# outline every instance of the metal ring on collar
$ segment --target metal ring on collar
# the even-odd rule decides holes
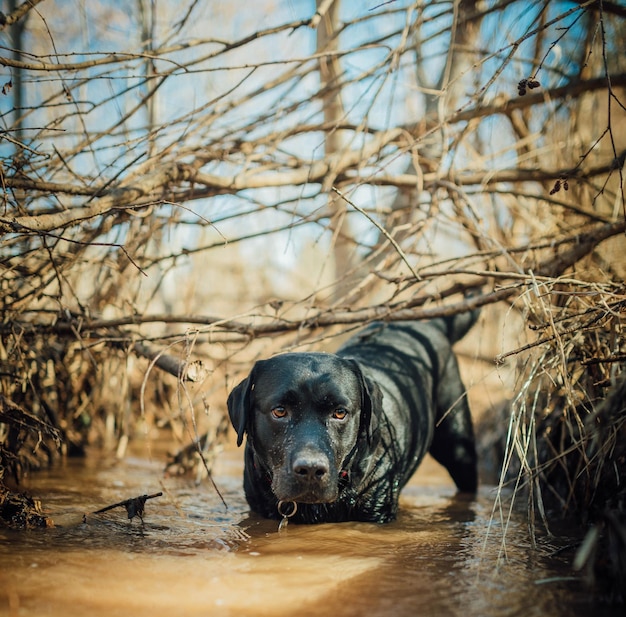
[[[285,518],[289,518],[294,516],[297,511],[297,503],[293,501],[284,501],[280,500],[277,507],[279,515]],[[292,508],[291,512],[287,512],[283,511],[284,506],[291,504]]]

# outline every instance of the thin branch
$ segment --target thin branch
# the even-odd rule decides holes
[[[8,26],[12,25],[21,19],[33,8],[44,0],[25,0],[21,5],[16,8],[13,12],[8,15],[5,15],[0,12],[0,31],[4,30]]]
[[[490,102],[467,108],[452,114],[446,121],[452,123],[465,122],[479,118],[500,114],[507,114],[516,109],[527,109],[542,104],[547,104],[560,99],[569,98],[574,99],[582,94],[606,89],[610,86],[605,76],[581,80],[572,81],[562,86],[546,89],[516,97],[510,97],[503,93],[499,94]],[[621,87],[626,86],[626,73],[611,75],[611,84]],[[412,129],[407,126],[408,131]]]
[[[201,361],[187,362],[164,353],[160,350],[156,350],[142,342],[136,342],[133,346],[134,353],[141,357],[154,361],[155,366],[164,371],[176,377],[182,381],[199,382],[203,380],[207,375],[207,371],[204,367]]]

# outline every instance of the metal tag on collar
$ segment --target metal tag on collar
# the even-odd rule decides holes
[[[282,500],[278,502],[278,507],[277,507],[279,515],[283,517],[280,523],[278,529],[278,533],[288,526],[288,519],[296,514],[297,510],[297,503],[293,501],[282,501]],[[287,511],[285,507],[291,505],[291,510]]]

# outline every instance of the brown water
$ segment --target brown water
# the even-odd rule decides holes
[[[57,524],[56,528],[22,533],[0,530],[0,615],[13,617],[86,615],[91,617],[262,616],[437,616],[490,617],[510,615],[562,617],[594,613],[596,617],[622,614],[590,605],[577,581],[573,580],[565,558],[545,539],[532,549],[523,517],[515,516],[510,520],[504,555],[500,523],[492,519],[493,490],[484,486],[478,499],[470,502],[458,500],[448,479],[435,463],[427,463],[403,493],[400,520],[386,526],[358,523],[305,526],[289,525],[279,534],[276,523],[249,516],[241,489],[241,452],[225,452],[216,471],[216,480],[229,506],[227,511],[208,483],[198,486],[182,478],[162,478],[163,463],[139,458],[115,462],[92,458],[30,476],[23,487],[42,501]],[[143,527],[137,518],[129,524],[124,509],[91,516],[83,524],[80,515],[127,498],[163,490],[164,496],[147,502]]]

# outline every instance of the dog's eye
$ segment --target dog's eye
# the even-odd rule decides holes
[[[280,406],[276,406],[278,407],[274,407],[271,411],[271,415],[275,418],[278,419],[282,419],[286,417],[287,415],[287,411],[284,407]]]
[[[347,417],[348,413],[346,409],[342,408],[338,408],[334,410],[332,414],[332,418],[338,420],[343,420]]]

